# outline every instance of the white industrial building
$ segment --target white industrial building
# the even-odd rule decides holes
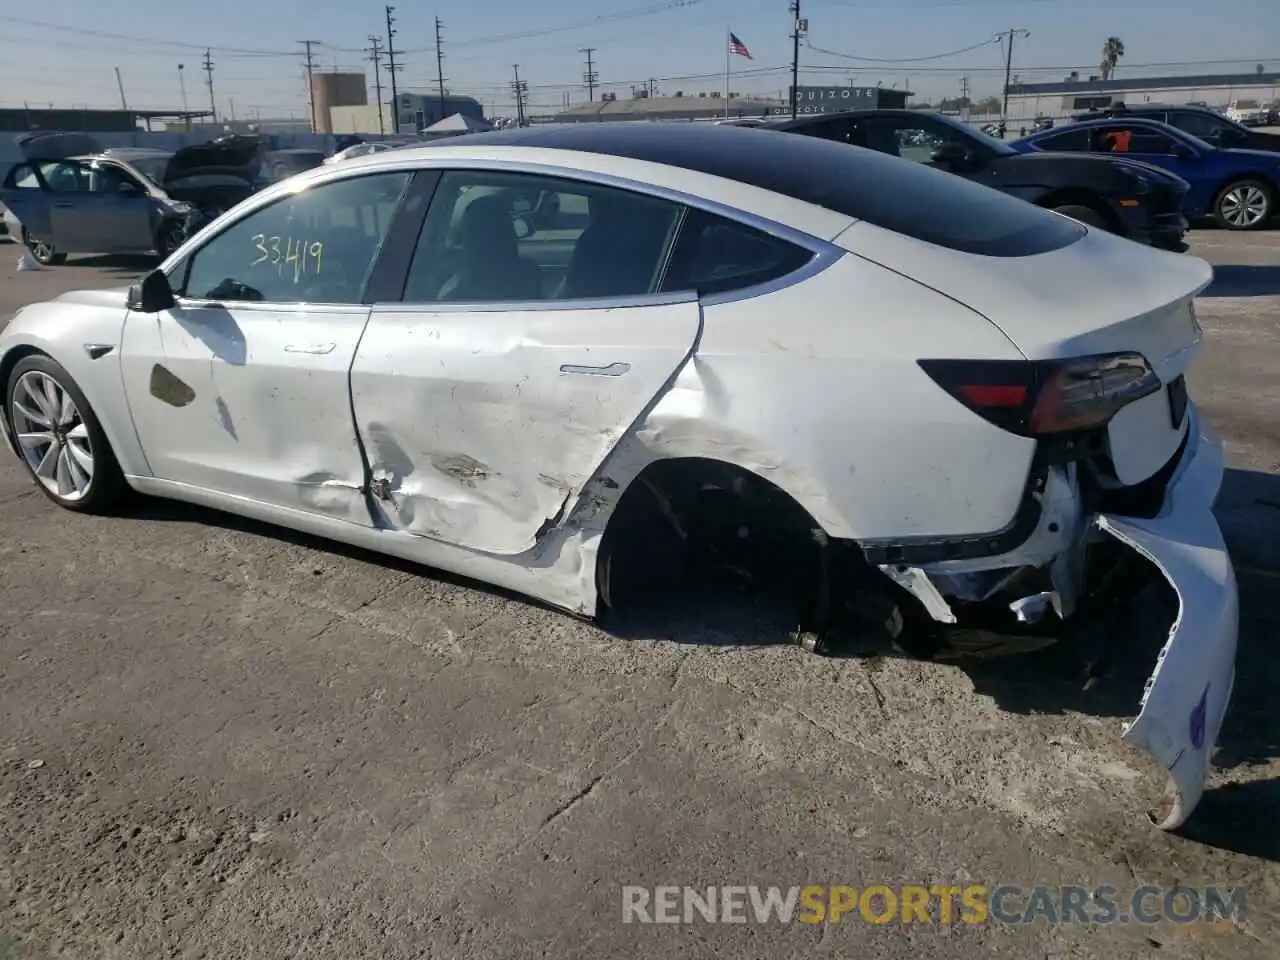
[[[1172,104],[1196,103],[1216,107],[1226,107],[1234,100],[1253,100],[1263,104],[1280,99],[1280,72],[1256,72],[1243,74],[1207,74],[1170,77],[1127,77],[1105,80],[1095,77],[1082,79],[1075,73],[1058,82],[1016,83],[1008,86],[1010,120],[1030,119],[1039,116],[1061,117],[1122,102],[1133,104],[1149,102]]]

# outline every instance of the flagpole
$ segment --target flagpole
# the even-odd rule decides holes
[[[731,32],[728,27],[724,38],[725,56],[725,73],[724,78],[725,118],[729,119],[729,100],[731,57],[730,36]]]

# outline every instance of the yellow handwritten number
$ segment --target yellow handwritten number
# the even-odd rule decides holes
[[[262,233],[254,236],[252,239],[255,247],[262,255],[251,263],[251,266],[259,264],[268,258],[269,253],[264,244],[265,237]]]
[[[315,272],[318,276],[321,272],[322,266],[322,256],[324,245],[322,242],[317,241],[310,244],[309,251],[315,263]]]
[[[279,265],[283,259],[283,255],[280,249],[280,245],[281,237],[277,236],[270,237],[271,243],[271,250],[273,257],[271,261],[273,265]]]

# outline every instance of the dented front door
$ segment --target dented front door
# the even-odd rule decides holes
[[[362,494],[363,468],[350,414],[347,374],[369,311],[367,306],[208,302],[180,299],[175,308],[152,315],[131,313],[126,321],[122,355],[122,374],[138,436],[155,477],[270,504],[367,524],[370,516]]]
[[[597,472],[617,443],[665,390],[696,347],[701,321],[700,303],[690,295],[610,308],[481,310],[471,307],[424,309],[397,305],[375,306],[353,365],[351,383],[356,425],[372,470],[374,493],[390,525],[419,535],[494,554],[515,555],[532,548],[542,531],[568,515],[585,483]]]

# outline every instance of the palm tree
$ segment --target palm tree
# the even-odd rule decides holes
[[[1102,80],[1107,80],[1111,79],[1119,59],[1123,57],[1125,53],[1124,43],[1119,37],[1111,36],[1105,42],[1102,49],[1102,58],[1099,66]]]

